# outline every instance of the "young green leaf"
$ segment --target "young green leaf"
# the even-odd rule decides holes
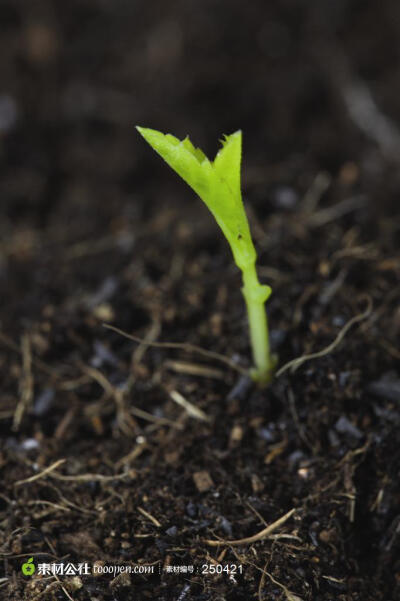
[[[241,196],[240,183],[240,173],[242,138],[241,131],[225,137],[222,142],[223,146],[218,153],[214,161],[210,161],[199,148],[195,148],[187,136],[182,142],[170,134],[166,134],[147,128],[137,127],[139,132],[153,148],[180,176],[198,195],[205,203],[214,216],[230,244],[236,263],[242,270],[245,266],[255,262],[256,255],[250,234],[248,223]]]

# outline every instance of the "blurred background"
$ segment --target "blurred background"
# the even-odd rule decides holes
[[[79,257],[79,244],[87,242],[93,249],[97,240],[118,234],[118,244],[128,252],[132,249],[131,231],[155,212],[158,203],[186,210],[189,192],[147,148],[134,129],[135,123],[190,138],[212,156],[216,153],[220,136],[240,128],[244,131],[244,190],[260,219],[276,208],[291,211],[316,182],[321,197],[334,178],[365,192],[371,200],[369,216],[384,211],[389,218],[396,214],[400,149],[399,63],[400,4],[395,0],[379,3],[373,0],[284,0],[243,2],[236,0],[71,0],[67,3],[48,0],[2,0],[0,4],[0,281],[3,288],[2,305],[12,313],[16,309],[15,297],[40,284],[40,269],[34,281],[24,269],[18,278],[19,259],[34,259],[41,248],[44,263],[64,251]],[[194,217],[207,224],[209,217],[193,198]],[[61,282],[52,291],[53,299],[66,293]],[[32,305],[32,300],[20,309],[26,313]]]

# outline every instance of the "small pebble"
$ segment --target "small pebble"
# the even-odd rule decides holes
[[[88,297],[86,301],[88,308],[93,309],[98,305],[110,300],[112,298],[118,287],[118,282],[116,278],[110,276],[105,279],[99,287],[98,290]]]
[[[106,322],[111,322],[115,320],[115,315],[114,311],[112,307],[109,303],[102,303],[95,307],[92,312],[94,317],[101,321]]]
[[[400,418],[399,413],[398,411],[394,411],[385,407],[383,407],[377,404],[374,404],[373,407],[374,412],[378,417],[386,420],[392,422],[393,425],[397,425],[400,424]]]
[[[228,401],[239,400],[244,400],[247,396],[251,389],[253,385],[252,380],[248,376],[242,375],[239,379],[229,393],[227,399]]]
[[[196,487],[199,492],[205,492],[214,487],[214,484],[211,477],[207,471],[200,471],[193,474],[193,480]]]
[[[243,429],[240,425],[236,424],[237,425],[234,425],[230,433],[229,446],[233,447],[242,441],[243,435]]]
[[[28,451],[35,449],[37,449],[39,447],[39,443],[36,439],[32,438],[28,438],[21,443],[21,449]]]
[[[172,526],[166,530],[166,534],[169,536],[174,537],[177,535],[178,531],[177,527],[176,526]]]
[[[190,518],[195,518],[197,514],[197,509],[196,505],[191,502],[189,502],[186,507],[186,512]]]
[[[79,576],[75,576],[68,580],[68,585],[71,592],[76,591],[82,588],[83,587],[83,583],[80,577]]]
[[[294,209],[299,199],[297,192],[291,187],[282,185],[275,189],[272,195],[272,200],[274,204],[277,208],[286,210],[290,210]]]
[[[289,455],[288,460],[289,464],[292,469],[296,467],[304,457],[304,453],[300,450],[296,450]]]
[[[38,416],[42,416],[46,414],[50,409],[53,403],[55,396],[54,389],[49,388],[45,388],[38,396],[34,401],[33,410],[34,415]]]
[[[272,329],[269,334],[270,342],[272,349],[276,349],[283,343],[287,336],[287,332],[283,330],[279,329]]]
[[[338,380],[340,388],[341,387],[345,387],[349,380],[351,376],[351,372],[347,371],[342,371],[344,372],[340,372]]]
[[[272,443],[276,441],[277,437],[276,427],[274,423],[270,423],[267,427],[260,428],[257,432],[258,436],[264,440],[269,443]]]
[[[329,528],[331,529],[324,529],[319,532],[319,539],[323,542],[327,544],[331,543],[333,540],[334,542],[337,537],[337,533],[335,529],[333,528]]]
[[[227,536],[232,537],[232,525],[225,517],[221,516],[219,522],[220,520],[220,525],[222,530],[224,531]]]
[[[264,488],[264,484],[263,483],[257,474],[252,474],[251,477],[251,483],[252,489],[255,494],[262,492]]]
[[[367,390],[371,393],[380,398],[394,402],[400,403],[400,379],[398,379],[396,374],[392,372],[385,373],[380,379],[369,384]]]
[[[190,590],[190,585],[186,583],[182,590],[177,600],[178,601],[184,601],[185,597],[186,599],[187,594]]]
[[[18,111],[17,106],[13,98],[7,94],[0,94],[0,132],[7,132],[13,129],[16,123],[18,116]]]
[[[334,326],[339,327],[343,327],[346,322],[346,319],[343,317],[345,316],[337,315],[332,320],[333,327]]]
[[[99,340],[95,340],[93,344],[93,348],[95,354],[90,361],[91,365],[97,368],[101,367],[104,363],[116,367],[118,364],[118,360],[116,356],[101,342]]]
[[[339,447],[340,445],[340,441],[336,433],[333,429],[330,429],[328,432],[328,436],[330,444],[333,447]]]
[[[341,416],[337,421],[335,425],[336,431],[342,434],[347,434],[354,437],[358,439],[362,438],[363,434],[346,416]]]

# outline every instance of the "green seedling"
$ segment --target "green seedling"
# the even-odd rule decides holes
[[[213,215],[229,243],[236,264],[242,272],[243,282],[242,290],[247,308],[254,367],[250,372],[253,379],[261,384],[265,384],[271,379],[276,361],[271,354],[269,345],[268,324],[265,304],[271,293],[271,288],[266,285],[261,285],[258,279],[255,265],[257,257],[242,199],[240,174],[242,147],[242,132],[238,131],[222,139],[222,147],[217,154],[214,161],[210,161],[200,149],[194,147],[188,137],[181,141],[170,134],[165,134],[152,129],[137,127],[139,132],[149,144],[166,162],[196,193],[205,203]]]

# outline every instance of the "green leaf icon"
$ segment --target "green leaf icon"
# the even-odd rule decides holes
[[[28,559],[26,563],[22,564],[21,568],[22,572],[25,576],[32,576],[35,572],[36,568],[33,562],[33,557],[32,557]]]

